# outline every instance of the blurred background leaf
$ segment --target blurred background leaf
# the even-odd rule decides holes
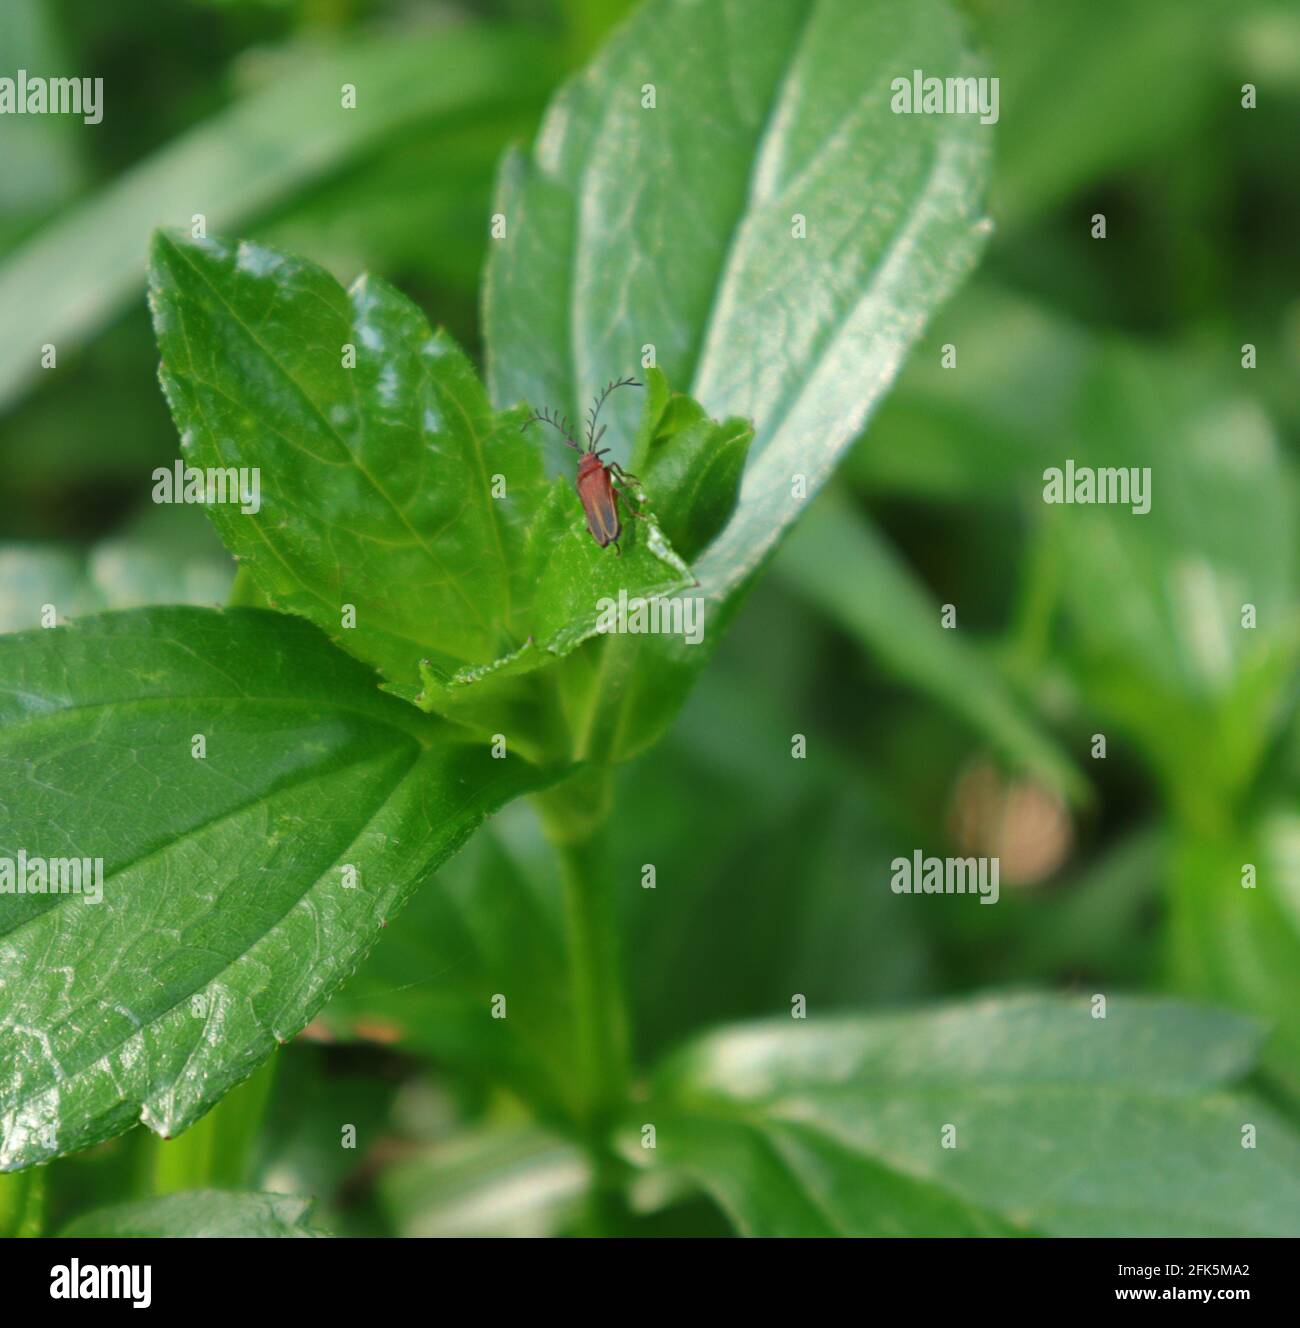
[[[142,287],[148,234],[159,226],[191,227],[196,214],[204,217],[206,234],[238,233],[298,190],[374,148],[487,108],[527,102],[530,86],[536,98],[550,83],[547,46],[535,35],[457,27],[416,38],[409,34],[350,45],[346,50],[317,52],[307,49],[267,62],[261,88],[236,101],[229,109],[128,172],[63,219],[55,220],[0,265],[0,298],[7,307],[26,309],[32,339],[6,338],[0,349],[0,404],[38,373],[40,345],[48,341],[69,352]],[[356,88],[356,106],[342,105],[346,84]]]
[[[1028,997],[972,1003],[877,1019],[839,1017],[800,1024],[787,1019],[721,1030],[689,1044],[657,1077],[658,1096],[638,1112],[657,1126],[654,1152],[629,1142],[628,1153],[646,1167],[683,1171],[707,1188],[747,1235],[1129,1235],[1291,1233],[1300,1230],[1299,1135],[1258,1100],[1225,1091],[1250,1068],[1257,1037],[1248,1021],[1172,1003],[1115,998],[1100,1019],[1086,1000]],[[1256,1122],[1271,1164],[1263,1169],[1241,1142],[1242,1122]],[[1059,1163],[1026,1168],[1025,1153]]]
[[[825,495],[778,554],[775,574],[821,608],[905,683],[921,688],[973,728],[1010,760],[1077,798],[1082,796],[1085,785],[1074,766],[1053,740],[1038,727],[1001,680],[958,635],[950,634],[941,621],[940,605],[931,600],[869,522],[859,521],[834,492]]]

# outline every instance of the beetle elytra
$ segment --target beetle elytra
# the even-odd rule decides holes
[[[621,555],[620,541],[622,528],[618,505],[618,495],[621,488],[639,483],[638,478],[627,472],[616,462],[602,461],[610,449],[597,450],[607,426],[596,427],[600,408],[615,389],[626,386],[643,386],[635,378],[613,380],[599,393],[588,413],[585,431],[586,447],[573,438],[568,420],[549,410],[536,411],[521,427],[525,429],[539,421],[549,424],[561,434],[565,443],[581,455],[575,486],[583,507],[589,532],[597,545],[603,548],[612,544],[617,555]],[[629,501],[629,510],[635,515],[640,515]]]

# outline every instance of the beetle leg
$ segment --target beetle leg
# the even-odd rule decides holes
[[[627,509],[630,514],[640,519],[646,519],[645,514],[640,511],[637,502],[642,496],[639,492],[632,489],[630,485],[624,488],[625,481],[637,479],[618,468],[615,479],[619,486],[619,491],[627,501]],[[613,471],[617,468],[612,462],[608,468]]]
[[[640,481],[638,477],[625,471],[616,463],[607,463],[607,467],[614,479],[621,487],[621,491],[625,488],[627,497],[640,499]],[[628,509],[633,511],[635,515],[641,515],[630,500]]]

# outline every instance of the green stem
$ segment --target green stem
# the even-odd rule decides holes
[[[609,1143],[611,1131],[627,1105],[629,1076],[629,1035],[619,953],[615,887],[609,870],[606,826],[610,800],[608,772],[585,771],[536,798],[544,829],[557,854],[563,879],[575,1030],[577,1116],[595,1166],[595,1225],[607,1230],[617,1209],[623,1169]]]
[[[627,1032],[612,904],[612,884],[604,871],[603,832],[590,837],[557,845],[565,886],[567,922],[580,1075],[589,1124],[596,1127],[605,1126],[625,1102],[627,1083]]]
[[[43,1233],[46,1170],[33,1167],[22,1171],[0,1175],[0,1237],[36,1237]]]

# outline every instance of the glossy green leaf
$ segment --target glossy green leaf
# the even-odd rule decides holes
[[[102,891],[0,894],[0,1168],[16,1168],[105,1139],[140,1120],[164,1136],[182,1131],[301,1027],[350,973],[403,903],[495,807],[539,781],[516,756],[494,761],[485,744],[453,742],[444,727],[378,691],[376,678],[299,619],[255,610],[213,611],[179,608],[136,611],[0,638],[0,859],[102,858]]]
[[[753,429],[747,421],[735,418],[720,422],[712,420],[697,403],[683,393],[672,393],[661,369],[651,369],[647,375],[647,404],[630,463],[651,496],[665,533],[674,548],[688,561],[700,554],[724,527],[735,509]]]
[[[272,603],[311,618],[395,681],[412,681],[425,654],[456,665],[486,662],[522,643],[509,639],[513,569],[521,560],[526,510],[539,501],[543,479],[538,452],[519,434],[523,416],[493,417],[467,361],[445,334],[434,335],[418,310],[384,282],[362,278],[347,293],[321,268],[245,244],[232,247],[159,234],[154,246],[150,293],[163,361],[162,379],[181,436],[182,456],[192,466],[258,466],[261,478],[260,512],[244,512],[238,503],[208,506],[223,541],[247,563],[255,582]],[[508,496],[499,503],[491,497],[492,476],[503,474]],[[342,627],[344,603],[356,605],[356,629]]]
[[[491,393],[497,403],[547,402],[573,413],[598,385],[646,362],[646,354],[714,417],[752,419],[756,436],[736,513],[696,564],[712,640],[728,618],[726,603],[747,581],[831,471],[888,386],[928,315],[968,270],[979,249],[989,130],[972,117],[893,114],[890,84],[901,70],[966,68],[960,25],[942,0],[898,6],[878,0],[765,0],[743,5],[725,0],[657,0],[634,14],[589,69],[556,98],[531,156],[513,155],[503,166],[497,209],[508,226],[488,268],[485,304]],[[621,742],[620,757],[646,744],[669,721],[705,652],[658,638],[607,648],[603,673],[641,688],[607,687],[600,704],[619,711],[593,724]],[[630,438],[634,419],[626,402],[613,415]]]
[[[1105,1019],[1094,1018],[1089,999],[1025,996],[873,1018],[809,1012],[807,1021],[779,1020],[707,1034],[666,1064],[659,1076],[659,1096],[637,1114],[657,1127],[653,1153],[630,1140],[626,1152],[639,1163],[686,1175],[713,1195],[743,1233],[753,1235],[964,1235],[1009,1232],[1051,1235],[1296,1235],[1300,1230],[1300,1136],[1260,1100],[1229,1088],[1251,1067],[1259,1037],[1254,1025],[1225,1013],[1146,998],[1110,997]],[[1256,1147],[1243,1147],[1243,1125],[1256,1126]],[[949,1125],[955,1146],[942,1146]]]
[[[89,1212],[71,1222],[60,1234],[66,1237],[283,1238],[307,1238],[327,1234],[313,1229],[308,1220],[313,1206],[311,1200],[283,1194],[248,1193],[216,1190],[191,1190],[160,1197],[119,1204]]]
[[[150,293],[163,360],[162,379],[182,440],[182,456],[194,466],[259,468],[260,511],[233,503],[208,505],[212,521],[272,605],[307,616],[396,685],[423,682],[429,708],[448,709],[440,690],[503,666],[526,669],[569,651],[596,630],[599,596],[624,587],[631,594],[664,593],[689,582],[689,573],[649,521],[626,520],[622,557],[592,541],[571,482],[545,480],[540,439],[524,431],[525,411],[493,412],[469,362],[444,332],[433,333],[417,308],[384,282],[362,277],[346,292],[320,267],[247,244],[232,247],[160,234],[155,241]],[[355,626],[344,626],[345,604],[355,608]]]
[[[268,1059],[248,1078],[224,1096],[211,1111],[177,1137],[164,1139],[152,1135],[137,1142],[141,1153],[140,1170],[147,1175],[152,1194],[159,1195],[205,1188],[241,1189],[253,1186],[252,1163],[256,1139],[282,1056]]]
[[[537,584],[529,620],[536,638],[550,654],[563,657],[597,633],[601,600],[617,599],[620,593],[642,598],[669,595],[692,584],[690,570],[668,542],[658,524],[656,512],[641,500],[641,517],[632,517],[627,510],[637,499],[617,499],[622,528],[621,553],[613,556],[594,542],[571,484],[559,480],[552,488],[531,530],[526,566]]]

